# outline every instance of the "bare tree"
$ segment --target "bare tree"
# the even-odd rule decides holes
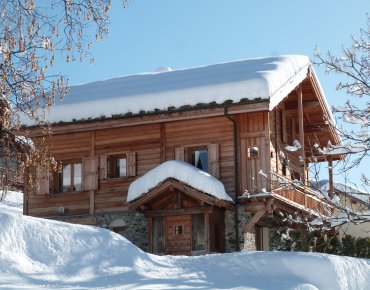
[[[369,157],[370,149],[370,82],[370,17],[367,16],[366,26],[360,29],[359,37],[351,36],[352,44],[348,47],[342,46],[342,55],[336,56],[330,51],[323,55],[317,48],[316,53],[316,64],[325,66],[326,72],[338,74],[343,80],[337,84],[337,90],[343,90],[352,98],[349,99],[340,106],[333,106],[333,111],[341,122],[341,126],[336,125],[336,129],[342,137],[343,144],[339,146],[331,146],[330,143],[324,154],[343,154],[345,160],[341,163],[342,165],[338,171],[345,174],[349,186],[342,189],[342,194],[351,194],[351,192],[361,198],[362,191],[357,189],[355,184],[351,183],[350,179],[351,169],[359,164]],[[362,201],[366,205],[361,209],[352,209],[345,205],[337,199],[332,199],[331,204],[341,211],[342,215],[332,217],[337,220],[337,224],[344,223],[349,220],[355,223],[359,223],[370,221],[370,201],[369,197],[365,192]],[[362,173],[362,179],[363,183],[362,188],[368,191],[370,183],[369,177]],[[344,213],[347,218],[342,218]]]
[[[369,99],[370,95],[370,18],[368,15],[365,29],[361,27],[359,37],[352,36],[352,45],[349,47],[342,47],[342,56],[334,56],[330,51],[324,56],[316,49],[316,64],[325,66],[328,73],[336,73],[345,79],[337,84],[337,90],[345,90],[348,95],[353,96],[352,100],[348,100],[341,106],[333,106],[333,112],[338,114],[340,119],[346,124],[350,124],[352,126],[343,126],[336,128],[341,135],[344,141],[350,141],[351,145],[343,146],[347,154],[355,153],[356,157],[352,158],[352,162],[346,164],[343,170],[348,170],[359,164],[364,157],[368,156],[370,148],[370,103]],[[363,181],[369,186],[369,179],[363,174]]]
[[[62,99],[68,92],[69,81],[67,77],[61,74],[54,74],[49,72],[55,62],[56,58],[63,58],[66,62],[79,61],[94,61],[90,54],[92,40],[103,40],[108,31],[110,0],[53,0],[47,1],[25,0],[0,0],[0,125],[1,139],[5,130],[19,129],[22,118],[29,118],[32,123],[43,127],[45,135],[51,134],[45,120],[45,113],[53,104],[56,97]],[[46,150],[42,154],[31,146],[29,156],[26,160],[28,165],[52,160]],[[42,139],[39,143],[46,144],[46,139]],[[123,0],[123,7],[127,4],[127,0]],[[46,148],[47,145],[38,148]]]

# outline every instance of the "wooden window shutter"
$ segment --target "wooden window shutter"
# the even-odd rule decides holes
[[[50,193],[50,174],[48,171],[48,167],[47,167],[40,166],[36,168],[36,194],[39,195],[45,195]]]
[[[219,173],[219,144],[209,144],[208,147],[208,170],[211,175],[217,178],[219,178],[220,174]]]
[[[98,157],[87,157],[82,159],[82,178],[83,190],[86,191],[97,190],[98,188]]]
[[[130,176],[136,176],[136,152],[128,152],[127,155],[127,175]]]
[[[107,155],[102,155],[100,156],[99,169],[99,178],[102,179],[107,179]]]
[[[185,151],[183,146],[179,147],[176,147],[175,150],[175,160],[185,161]]]

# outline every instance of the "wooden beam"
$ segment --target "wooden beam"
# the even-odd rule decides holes
[[[94,214],[95,210],[95,191],[93,190],[92,189],[89,193],[89,212],[90,214]],[[94,157],[95,155],[95,131],[91,131],[90,136],[90,157]]]
[[[152,217],[148,217],[150,218],[147,218],[147,225],[148,241],[148,251],[149,253],[153,253],[153,230],[152,225],[153,227]]]
[[[205,213],[204,215],[205,231],[205,247],[206,253],[210,253],[210,235],[211,231],[210,226],[210,218],[209,213]]]
[[[328,163],[329,179],[329,197],[332,198],[334,194],[334,189],[333,172],[333,161],[331,156],[328,156]]]
[[[304,114],[303,109],[303,96],[302,89],[301,85],[300,85],[297,90],[298,100],[298,113],[299,133],[299,141],[302,147],[301,148],[300,152],[305,161],[305,152],[304,147],[305,149],[304,132],[304,122],[303,118]],[[301,180],[304,185],[306,185],[306,175],[305,177],[306,171],[306,163],[304,160],[301,173]]]
[[[265,209],[262,209],[256,212],[253,216],[249,221],[248,223],[244,228],[244,233],[251,232],[256,223],[264,216],[267,211],[266,207]]]
[[[206,207],[208,206],[204,207],[188,208],[174,209],[170,209],[151,211],[146,211],[144,215],[149,218],[150,217],[168,216],[185,215],[201,214],[206,213],[210,213],[213,211],[212,207]]]
[[[160,130],[160,134],[161,138],[160,139],[161,144],[160,153],[160,159],[161,163],[165,162],[166,150],[166,125],[165,123],[161,123]]]
[[[318,101],[305,101],[304,100],[303,105],[305,109],[316,109],[320,107],[320,102]],[[299,106],[299,102],[291,102],[286,104],[286,110],[290,111],[291,110],[297,110],[298,106]]]
[[[245,201],[249,201],[244,206],[246,212],[253,212],[251,213],[257,212],[261,210],[266,209],[266,204],[265,202],[251,201],[250,199],[240,198],[239,199],[241,203],[244,203]]]
[[[100,130],[125,127],[137,125],[150,124],[156,124],[164,122],[171,122],[175,121],[214,117],[217,116],[224,116],[224,106],[221,105],[216,107],[212,107],[200,108],[194,107],[187,110],[181,110],[173,112],[149,113],[143,115],[129,116],[123,116],[90,120],[56,124],[52,125],[53,136],[54,135],[77,132],[84,132],[94,130]],[[268,100],[261,100],[254,103],[242,104],[232,104],[228,105],[228,112],[230,115],[243,113],[265,111],[269,111],[269,104]],[[39,137],[43,136],[41,128],[36,127],[31,127],[30,138]]]

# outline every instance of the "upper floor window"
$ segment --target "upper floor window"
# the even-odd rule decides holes
[[[127,155],[125,154],[117,154],[113,155],[109,155],[108,158],[108,178],[115,178],[124,177],[128,176],[127,171]]]
[[[185,149],[187,149],[187,162],[191,164],[195,167],[200,169],[206,172],[208,172],[208,148],[206,147],[190,147]]]
[[[220,152],[220,148],[219,144],[212,143],[207,145],[193,145],[186,146],[176,147],[174,151],[174,156],[176,160],[184,161],[204,171],[217,178],[221,177],[220,176],[220,165],[219,160]]]
[[[248,158],[258,158],[259,156],[259,147],[257,146],[248,146],[247,150],[247,154]]]
[[[64,161],[62,165],[62,171],[54,176],[54,192],[58,193],[59,192],[63,193],[70,192],[78,192],[82,191],[82,165],[81,160],[74,160],[70,161]]]

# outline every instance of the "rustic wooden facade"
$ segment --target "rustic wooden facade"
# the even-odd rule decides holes
[[[328,214],[332,209],[307,186],[308,174],[307,165],[314,160],[327,161],[324,156],[312,151],[313,145],[326,146],[327,141],[337,145],[340,141],[330,124],[332,119],[315,75],[311,72],[276,105],[271,107],[269,100],[255,99],[232,102],[201,104],[164,111],[127,115],[57,124],[53,125],[53,135],[50,140],[53,156],[64,164],[68,176],[67,187],[61,187],[61,177],[57,173],[50,177],[41,169],[37,170],[38,187],[36,191],[25,191],[25,214],[40,217],[61,218],[66,221],[97,225],[96,215],[132,211],[144,214],[147,221],[148,243],[147,250],[154,253],[181,254],[190,254],[225,251],[225,211],[234,212],[236,239],[244,233],[253,232],[257,226],[273,226],[267,222],[274,219],[282,212],[300,212],[306,215]],[[212,198],[207,194],[175,180],[168,180],[149,192],[143,197],[128,204],[126,200],[128,188],[133,181],[167,160],[182,160],[191,164],[193,151],[207,151],[207,165],[204,169],[223,183],[226,191],[234,200],[234,204]],[[237,231],[240,212],[248,213],[251,217],[242,227],[242,233]],[[294,152],[285,149],[286,145],[291,144],[298,139],[303,146]],[[121,160],[125,170],[118,174],[111,165]],[[32,134],[36,143],[40,133],[37,128],[32,128]],[[294,184],[293,179],[301,180],[301,184]]]
[[[24,156],[24,153],[27,149],[28,145],[23,142],[7,129],[2,127],[0,121],[0,188],[15,189],[19,190],[23,189],[23,176],[22,171],[20,167],[20,162]]]

